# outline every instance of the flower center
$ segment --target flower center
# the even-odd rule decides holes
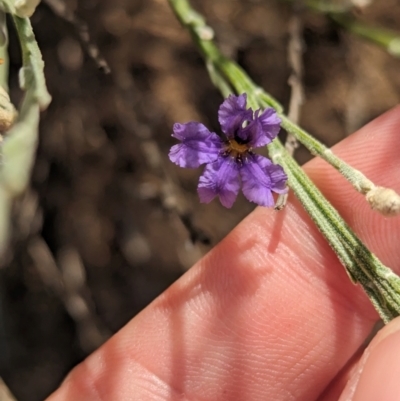
[[[225,154],[227,154],[234,158],[239,162],[241,162],[245,156],[245,154],[249,152],[250,148],[248,144],[244,143],[239,143],[237,140],[233,139],[229,139],[226,148]]]

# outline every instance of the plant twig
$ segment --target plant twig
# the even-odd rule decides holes
[[[86,284],[85,272],[81,261],[77,251],[72,248],[64,249],[60,252],[58,264],[46,243],[41,236],[36,236],[29,242],[28,251],[45,285],[53,291],[60,299],[68,313],[75,322],[81,347],[85,352],[89,353],[95,350],[108,338],[110,334],[97,318],[94,312],[93,307],[88,301],[87,295],[89,291]]]
[[[4,251],[10,237],[10,215],[12,202],[27,186],[34,157],[38,136],[38,128],[40,108],[45,109],[51,100],[46,87],[43,71],[44,64],[28,18],[20,18],[13,14],[12,17],[14,21],[21,47],[23,64],[20,70],[20,87],[26,91],[17,122],[8,133],[2,145],[2,163],[0,171],[0,254]],[[9,0],[0,0],[0,7],[7,12],[15,13],[14,3]],[[6,79],[7,75],[4,71],[1,78]],[[7,54],[3,53],[2,58],[7,59]]]
[[[269,94],[259,87],[246,75],[242,69],[221,54],[212,41],[213,36],[208,34],[213,30],[207,26],[202,16],[191,8],[187,0],[169,0],[173,9],[179,8],[181,11],[177,16],[183,25],[188,27],[189,31],[200,50],[206,57],[206,65],[213,64],[215,69],[220,71],[220,82],[218,87],[221,89],[222,76],[225,74],[227,65],[230,76],[224,87],[228,88],[233,85],[233,81],[237,80],[241,81],[242,92],[253,92],[262,103],[263,107],[273,107],[279,115],[282,121],[281,125],[288,133],[294,136],[315,156],[319,156],[340,172],[353,186],[355,190],[365,195],[367,201],[371,207],[386,216],[397,216],[400,212],[400,196],[390,189],[377,186],[363,174],[338,157],[329,149],[315,138],[287,117],[283,112],[283,108],[281,104]],[[187,19],[182,19],[184,14]]]
[[[288,111],[288,118],[292,121],[297,124],[299,123],[300,112],[304,99],[304,91],[302,82],[303,76],[303,61],[302,63],[303,48],[302,33],[303,27],[302,18],[295,10],[289,22],[289,34],[290,36],[288,44],[288,61],[291,68],[291,74],[288,81],[291,88],[291,94]],[[290,155],[293,156],[295,150],[299,145],[296,137],[292,133],[288,133],[287,138],[285,143],[285,147]]]
[[[288,59],[289,66],[291,67],[291,73],[289,77],[288,82],[291,88],[291,93],[288,112],[288,118],[296,124],[299,122],[300,111],[304,98],[304,91],[302,82],[303,74],[303,61],[302,63],[303,47],[302,35],[303,25],[302,20],[298,10],[294,10],[289,23]],[[299,145],[297,137],[288,131],[285,143],[285,147],[288,153],[292,156]],[[276,210],[282,210],[286,205],[288,197],[288,193],[279,195],[275,207]]]
[[[400,278],[381,262],[361,241],[317,188],[289,154],[279,140],[274,140],[268,147],[270,155],[275,163],[280,163],[284,168],[289,178],[289,185],[301,203],[339,258],[353,282],[360,283],[384,322],[388,322],[400,314]],[[205,38],[200,34],[208,28],[202,16],[193,10],[187,0],[169,0],[170,5],[183,25],[188,29],[207,62],[213,63],[225,78],[228,84],[232,85],[237,93],[247,92],[249,106],[254,109],[261,107],[271,106],[277,102],[271,96],[255,85],[242,69],[233,61],[223,56],[210,38]],[[302,129],[293,123],[285,116],[278,110],[286,125],[296,131]]]
[[[396,32],[380,27],[374,27],[366,23],[360,21],[351,15],[339,13],[331,13],[329,15],[331,19],[348,31],[359,36],[360,37],[374,43],[387,51],[391,55],[397,58],[400,58],[400,33]]]
[[[21,46],[23,65],[19,72],[20,87],[24,90],[29,92],[29,98],[31,102],[37,102],[42,110],[47,108],[51,101],[51,97],[47,90],[44,74],[44,64],[40,50],[35,38],[30,20],[27,18],[21,18],[13,15],[14,22],[20,42]]]
[[[119,110],[119,118],[126,130],[132,133],[136,138],[149,168],[156,176],[161,178],[162,184],[156,194],[156,196],[160,202],[163,209],[178,219],[185,228],[189,235],[190,239],[193,244],[198,243],[205,245],[210,245],[211,239],[207,233],[205,232],[193,222],[192,213],[183,195],[176,184],[176,181],[165,164],[165,159],[161,150],[157,142],[150,133],[144,136],[140,134],[141,130],[140,125],[134,116],[134,111],[140,107],[139,99],[134,98],[137,92],[134,82],[124,77],[124,86],[118,85],[120,90],[120,94],[124,101],[125,107]],[[118,70],[114,73],[118,76]],[[217,82],[218,77],[215,75]],[[220,74],[216,71],[215,74]],[[127,112],[125,110],[132,110]]]
[[[371,1],[354,0],[351,2],[341,2],[341,4],[336,4],[332,2],[324,2],[320,0],[304,0],[304,5],[311,10],[320,13],[325,14],[331,18],[336,23],[349,32],[369,41],[385,49],[388,53],[397,58],[400,58],[400,33],[380,27],[375,27],[358,19],[351,14],[352,9],[356,9],[367,6]],[[298,0],[282,0],[293,4]]]
[[[98,68],[106,74],[110,74],[111,70],[109,65],[101,53],[98,47],[92,40],[90,36],[89,29],[86,23],[76,16],[75,13],[69,10],[67,6],[63,0],[43,0],[50,8],[56,15],[72,24],[76,30],[82,43],[86,49],[89,56],[93,59],[96,64]]]

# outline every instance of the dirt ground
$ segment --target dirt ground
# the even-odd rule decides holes
[[[218,131],[217,110],[222,98],[210,82],[202,61],[187,33],[179,25],[164,0],[70,0],[65,3],[89,27],[90,35],[111,67],[111,74],[105,75],[87,54],[74,25],[55,14],[45,1],[31,19],[46,63],[45,71],[53,102],[42,116],[39,148],[29,191],[15,204],[12,246],[0,270],[0,374],[19,401],[41,401],[56,388],[68,371],[126,323],[231,230],[254,206],[240,197],[231,210],[223,209],[216,200],[208,205],[199,204],[195,188],[201,170],[181,170],[167,160],[168,149],[174,142],[170,135],[173,122],[199,121]],[[400,101],[400,62],[377,47],[342,30],[323,15],[304,11],[304,82],[306,97],[301,116],[301,125],[330,146]],[[255,80],[287,107],[291,95],[287,82],[290,71],[287,59],[288,25],[293,10],[287,3],[276,0],[198,0],[193,4],[205,14],[224,53],[235,58]],[[400,0],[381,0],[357,15],[366,21],[394,29],[400,25]],[[16,98],[17,75],[20,59],[16,38],[10,35],[11,93]],[[298,149],[296,158],[302,163],[311,158],[304,149]],[[189,232],[176,212],[175,203],[179,209]]]

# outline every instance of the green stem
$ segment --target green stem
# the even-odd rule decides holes
[[[316,12],[328,15],[331,19],[347,31],[364,39],[368,40],[385,49],[388,53],[397,58],[400,58],[400,33],[380,27],[374,27],[355,18],[351,13],[352,6],[351,2],[343,2],[343,5],[330,2],[324,2],[320,0],[304,0],[303,5],[309,9]],[[281,0],[287,3],[291,3],[294,5],[298,5],[297,0]]]
[[[288,132],[294,135],[300,142],[304,144],[311,153],[315,156],[319,156],[335,168],[350,182],[357,191],[364,194],[370,191],[375,186],[373,182],[368,179],[365,175],[348,164],[338,157],[328,148],[303,129],[293,122],[284,114],[280,114],[282,121],[282,127]]]
[[[20,71],[20,87],[26,91],[17,121],[7,133],[3,142],[1,149],[2,156],[0,172],[0,255],[2,255],[7,246],[10,235],[10,218],[12,201],[25,190],[29,183],[31,169],[33,164],[38,140],[40,111],[46,108],[52,99],[47,90],[43,70],[44,64],[39,47],[35,38],[29,18],[21,18],[15,15],[16,11],[13,0],[0,0],[0,9],[10,13],[14,22],[21,48],[23,65]]]
[[[270,155],[275,163],[280,163],[284,168],[288,176],[288,183],[303,206],[317,226],[341,261],[352,280],[360,283],[383,320],[387,322],[400,314],[400,279],[374,255],[368,249],[354,233],[333,207],[325,198],[285,149],[279,140],[274,140],[268,147]],[[188,0],[169,0],[170,5],[183,25],[188,29],[203,55],[207,63],[214,65],[215,70],[220,70],[219,80],[225,78],[226,82],[224,87],[232,86],[237,93],[247,93],[249,106],[255,109],[266,105],[274,107],[280,113],[285,129],[311,141],[316,153],[320,152],[332,160],[332,154],[325,149],[313,138],[299,127],[288,120],[286,116],[282,114],[282,106],[260,88],[256,86],[240,67],[234,62],[221,55],[218,49],[212,41],[212,35],[204,36],[202,32],[211,31],[201,16],[191,8]],[[333,161],[339,169],[343,162],[335,156]]]
[[[207,61],[207,68],[214,73],[211,77],[214,83],[218,68],[227,77],[229,82],[240,81],[242,84],[242,91],[247,93],[254,90],[262,107],[273,107],[282,119],[282,127],[295,137],[313,154],[322,158],[340,172],[353,186],[359,193],[366,194],[376,188],[375,184],[362,173],[348,164],[338,157],[328,148],[314,137],[289,119],[283,112],[283,108],[281,104],[269,94],[255,84],[239,66],[223,56],[215,45],[211,40],[213,36],[211,28],[207,26],[202,16],[189,7],[187,1],[173,0],[183,12],[176,13],[181,23],[188,27],[193,39]],[[391,190],[390,197],[384,196],[380,197],[377,202],[374,197],[367,197],[370,206],[386,216],[394,216],[400,213],[400,196]],[[221,88],[221,79],[219,79],[216,85],[222,90],[222,93],[225,97],[230,84],[225,82],[226,88]]]
[[[359,171],[355,169],[336,156],[333,152],[307,132],[289,119],[282,111],[282,106],[271,96],[267,94],[261,88],[257,88],[255,84],[250,80],[242,69],[234,63],[223,58],[222,62],[217,59],[217,62],[221,69],[226,75],[229,81],[234,82],[241,82],[241,87],[239,91],[248,93],[252,91],[256,94],[261,107],[267,106],[275,108],[282,121],[282,127],[297,138],[313,155],[317,155],[326,161],[339,171],[353,186],[358,191],[365,194],[375,186],[367,177]]]
[[[44,68],[44,64],[40,50],[36,41],[32,27],[29,18],[23,18],[13,15],[14,22],[20,42],[22,53],[23,66],[20,71],[20,85],[22,89],[31,91],[33,96],[31,101],[37,101],[39,104],[42,110],[46,109],[51,101],[51,97],[47,90],[45,79],[43,72]]]
[[[330,18],[350,32],[370,41],[382,47],[390,54],[395,57],[400,58],[400,34],[390,30],[378,27],[374,27],[362,22],[347,14],[335,13],[331,13]]]
[[[8,93],[8,71],[9,67],[8,46],[8,35],[6,23],[6,16],[4,12],[0,11],[0,57],[4,62],[0,65],[0,84]]]
[[[169,0],[172,6],[181,23],[188,28],[194,41],[207,61],[208,68],[213,68],[214,72],[220,70],[227,77],[230,82],[241,81],[241,92],[246,92],[255,91],[261,101],[263,107],[268,106],[274,108],[282,119],[282,127],[297,138],[313,155],[318,155],[339,171],[353,186],[358,191],[365,194],[375,186],[372,182],[359,171],[355,169],[336,156],[333,152],[307,132],[296,124],[290,121],[288,117],[284,114],[282,105],[275,99],[261,88],[257,87],[255,84],[240,67],[223,56],[215,45],[211,40],[204,40],[201,36],[201,32],[209,32],[211,28],[207,27],[203,18],[195,11],[190,7],[186,0]],[[226,96],[226,87],[222,94]],[[219,78],[219,85],[217,85],[220,89],[221,81]],[[214,83],[216,77],[212,76]],[[230,83],[224,83],[229,87]]]

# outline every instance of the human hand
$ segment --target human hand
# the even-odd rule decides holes
[[[379,317],[360,287],[352,284],[337,258],[291,192],[286,210],[278,213],[270,209],[258,208],[242,222],[215,248],[105,344],[74,369],[63,384],[47,401],[206,400],[334,401],[338,399],[349,376],[356,371],[353,366],[359,357],[357,353]],[[365,243],[388,266],[400,272],[400,229],[399,218],[386,219],[370,209],[366,201],[341,176],[322,160],[313,160],[305,166],[306,171]],[[378,184],[400,190],[400,106],[377,119],[335,147],[335,152]],[[392,378],[391,392],[383,394],[383,378],[371,379],[390,372],[400,378],[400,363],[393,358],[400,354],[400,323],[397,319],[384,330],[381,336],[397,326],[397,334],[389,335],[372,348],[353,400],[400,400],[400,383]],[[381,358],[385,353],[392,356],[392,365],[397,364],[397,371]]]

